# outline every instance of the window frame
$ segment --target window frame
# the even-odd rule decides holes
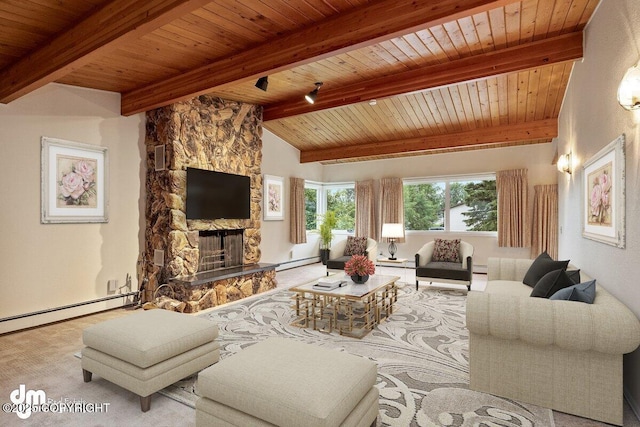
[[[324,215],[327,210],[327,192],[331,190],[348,189],[353,189],[355,193],[355,182],[333,182],[327,183],[308,180],[305,180],[305,189],[310,188],[318,190],[316,202],[317,215]],[[337,235],[347,235],[354,234],[355,230],[334,229],[333,233]],[[305,230],[309,233],[317,233],[318,229],[314,230]]]
[[[403,178],[403,189],[405,185],[412,185],[441,183],[445,183],[444,206],[444,230],[410,230],[406,229],[404,233],[417,235],[422,234],[428,235],[439,234],[444,234],[452,236],[497,236],[497,231],[478,231],[450,230],[450,189],[451,183],[456,182],[481,181],[486,180],[496,180],[496,173],[482,173],[478,174],[449,175],[441,176],[421,177]]]

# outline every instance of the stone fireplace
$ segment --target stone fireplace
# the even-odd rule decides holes
[[[189,286],[184,279],[208,271],[257,264],[260,260],[262,185],[261,160],[262,110],[259,106],[223,100],[219,98],[204,95],[196,98],[146,112],[146,150],[147,154],[145,247],[142,273],[147,280],[143,301],[153,301],[156,297],[156,289],[171,282]],[[250,177],[251,200],[251,214],[249,219],[226,220],[186,220],[186,171],[187,167],[218,171]],[[196,311],[208,305],[227,300],[229,295],[235,300],[276,287],[274,268],[223,279],[204,283],[200,278],[197,285],[201,296],[214,289],[219,297],[206,304],[196,301],[180,301],[187,304],[183,311]],[[165,163],[164,168],[157,166],[155,156],[158,151],[164,151]],[[173,295],[193,295],[192,289],[174,290]],[[251,283],[246,283],[251,273]]]

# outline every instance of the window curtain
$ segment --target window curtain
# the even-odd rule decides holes
[[[380,226],[385,223],[399,223],[404,224],[403,186],[402,179],[398,178],[384,178],[380,180],[381,218]],[[405,237],[396,239],[396,243],[405,243]]]
[[[379,237],[378,228],[375,220],[376,216],[376,207],[374,191],[374,184],[372,179],[365,181],[360,181],[355,183],[355,200],[356,206],[355,217],[355,235],[358,237],[366,237],[374,239],[377,241]]]
[[[498,247],[530,247],[530,234],[528,216],[528,186],[527,169],[519,169],[517,170],[509,170],[497,172],[496,179],[498,202]]]
[[[534,257],[545,251],[554,259],[557,259],[558,253],[558,186],[554,184],[552,185],[540,185],[534,186],[533,216],[532,233],[532,242],[531,255]]]
[[[305,180],[301,178],[290,177],[290,242],[294,244],[307,243],[306,234],[306,223],[305,200]]]

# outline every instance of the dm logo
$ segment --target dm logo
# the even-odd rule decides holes
[[[17,416],[22,419],[26,419],[30,417],[34,405],[40,405],[46,403],[46,393],[42,390],[26,390],[25,384],[20,384],[18,389],[14,390],[10,393],[10,401],[15,404],[17,409],[16,412]]]

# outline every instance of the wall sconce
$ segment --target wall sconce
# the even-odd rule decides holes
[[[627,70],[621,81],[618,89],[617,98],[620,105],[627,110],[636,110],[640,109],[640,61]]]
[[[312,91],[305,95],[305,100],[309,103],[313,105],[317,97],[319,89],[323,84],[323,82],[316,82],[315,84],[316,88]]]
[[[255,87],[256,87],[266,92],[267,91],[268,83],[268,76],[263,76],[258,79],[255,85]]]
[[[557,167],[558,171],[563,172],[570,174],[572,174],[572,156],[571,151],[570,153],[558,156]]]
[[[396,239],[404,237],[404,231],[403,224],[399,223],[384,223],[382,227],[382,238],[389,238],[390,242],[388,249],[390,255],[389,260],[395,260],[395,254],[397,250],[397,247],[395,243]]]

